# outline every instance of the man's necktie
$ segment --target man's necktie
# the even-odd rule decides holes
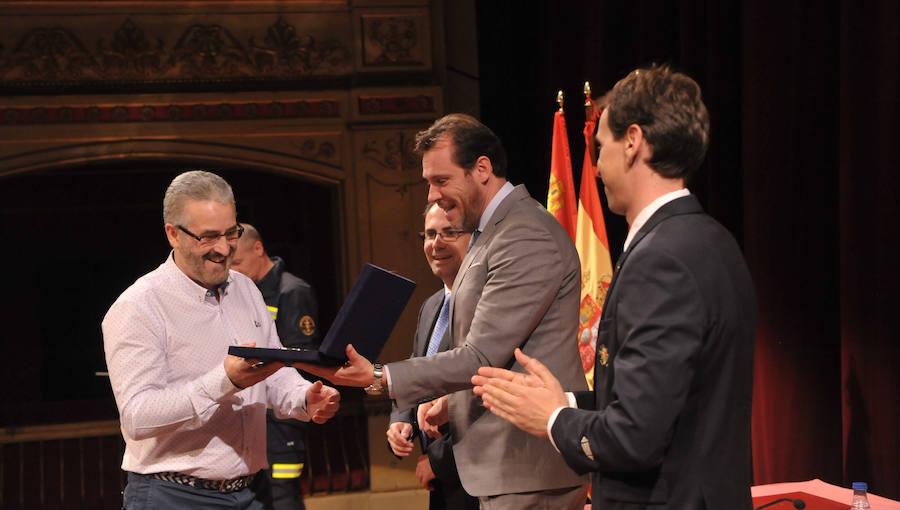
[[[476,229],[472,233],[469,245],[468,246],[466,251],[468,252],[472,248],[480,234],[481,234],[481,231]]]
[[[450,294],[445,292],[444,300],[436,323],[426,351],[426,356],[431,356],[437,353],[442,339],[445,333],[449,323],[449,308]],[[432,439],[427,436],[424,431],[420,431],[423,448],[430,444]]]
[[[449,308],[450,294],[446,293],[444,299],[442,306],[436,323],[426,351],[426,356],[430,356],[437,353],[439,347],[442,339],[447,329],[449,322]]]

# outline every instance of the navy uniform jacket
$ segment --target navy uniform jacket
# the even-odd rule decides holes
[[[320,341],[318,325],[318,307],[313,289],[307,282],[284,270],[284,261],[279,257],[271,257],[274,266],[257,284],[267,306],[272,313],[276,323],[276,329],[280,340],[285,347],[317,349]]]
[[[675,510],[710,509],[750,510],[752,477],[750,431],[754,346],[757,305],[751,279],[738,245],[726,229],[705,214],[693,195],[671,201],[659,209],[639,231],[617,265],[602,314],[597,343],[594,392],[576,392],[578,407],[561,410],[552,428],[552,436],[568,465],[579,473],[592,472],[594,508]]]
[[[317,349],[320,342],[318,323],[318,307],[313,288],[305,281],[284,270],[284,261],[279,257],[271,257],[274,265],[266,275],[256,283],[263,296],[264,301],[275,320],[278,337],[285,347]],[[305,461],[305,446],[303,442],[306,424],[297,420],[283,420],[276,418],[271,411],[267,413],[269,420],[267,439],[269,459],[270,463],[279,462],[295,463]]]
[[[467,494],[461,485],[453,453],[448,424],[441,427],[442,437],[438,439],[422,440],[416,421],[416,409],[398,410],[395,405],[389,421],[411,423],[413,427],[413,436],[423,441],[423,451],[427,454],[433,471],[436,477],[435,489],[430,494],[430,510],[458,510],[478,510],[478,500]],[[444,291],[443,288],[424,301],[419,313],[412,357],[425,356],[432,332],[437,320],[444,297]],[[440,342],[438,353],[452,348],[452,340],[448,328]]]

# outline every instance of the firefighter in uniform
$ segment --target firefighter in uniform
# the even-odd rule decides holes
[[[231,267],[249,277],[256,283],[275,322],[278,336],[284,347],[317,349],[320,341],[318,329],[318,308],[313,289],[307,282],[284,270],[284,261],[279,257],[268,257],[259,232],[251,224],[241,223],[245,230],[238,244]],[[303,471],[306,455],[304,439],[307,424],[296,420],[275,418],[272,411],[267,410],[267,451],[270,468],[266,470],[270,491],[264,498],[267,510],[290,510],[305,509],[298,479]]]

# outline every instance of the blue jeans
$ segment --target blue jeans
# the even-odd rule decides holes
[[[229,493],[225,493],[214,490],[198,488],[167,481],[155,479],[145,475],[129,472],[127,484],[124,493],[124,502],[123,506],[125,510],[196,510],[200,509],[243,510],[263,510],[264,506],[257,498],[257,485],[263,475],[258,476],[251,486],[239,491]]]

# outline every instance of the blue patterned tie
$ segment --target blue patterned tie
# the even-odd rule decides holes
[[[426,351],[426,356],[430,356],[436,354],[449,323],[449,308],[450,294],[446,292],[441,309]]]
[[[437,353],[442,339],[445,333],[449,323],[449,309],[450,293],[445,293],[443,303],[436,323],[426,351],[426,356],[431,356]],[[433,440],[427,436],[425,432],[420,430],[420,434],[423,447],[427,447]]]

